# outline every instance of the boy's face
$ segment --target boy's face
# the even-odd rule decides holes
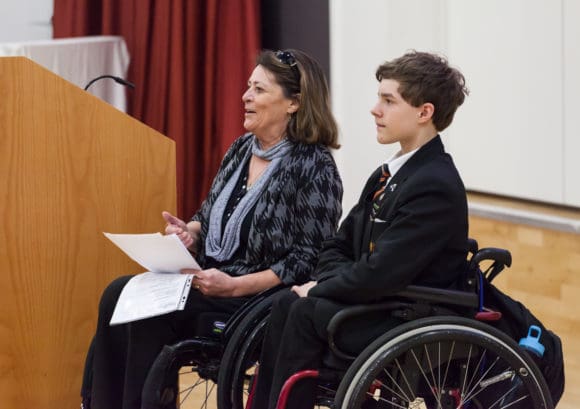
[[[406,102],[398,92],[399,82],[391,79],[384,79],[379,83],[378,92],[378,101],[371,111],[375,119],[377,134],[377,141],[382,144],[389,144],[399,142],[404,153],[415,149],[416,142],[418,137],[421,108],[413,106]]]

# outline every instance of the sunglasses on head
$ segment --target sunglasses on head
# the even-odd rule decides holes
[[[300,72],[298,67],[297,62],[294,56],[291,52],[285,51],[280,51],[280,50],[275,52],[275,56],[277,60],[283,64],[290,66],[291,68],[294,72],[298,81],[300,78]]]

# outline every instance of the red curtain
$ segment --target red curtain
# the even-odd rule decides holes
[[[136,84],[135,90],[128,92],[130,114],[155,129],[176,141],[178,209],[180,216],[187,218],[197,209],[207,193],[212,179],[227,148],[235,138],[242,133],[243,109],[241,97],[254,64],[259,45],[259,0],[54,0],[53,32],[55,38],[94,35],[120,35],[125,38],[131,57],[127,79]]]

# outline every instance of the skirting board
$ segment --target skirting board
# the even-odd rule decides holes
[[[580,220],[571,218],[550,215],[537,212],[528,211],[524,210],[473,202],[469,202],[468,205],[470,216],[486,218],[508,222],[528,225],[536,227],[549,229],[566,232],[580,234]]]

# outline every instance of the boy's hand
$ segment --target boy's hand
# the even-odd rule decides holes
[[[299,297],[305,297],[307,296],[309,291],[312,287],[316,286],[317,282],[315,281],[310,281],[302,285],[298,286],[294,285],[291,289],[291,291],[295,292]]]

